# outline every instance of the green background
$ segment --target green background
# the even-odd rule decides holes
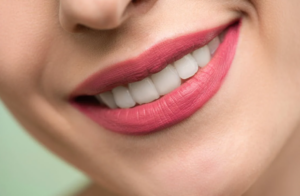
[[[0,196],[69,196],[86,186],[89,180],[81,173],[57,158],[35,141],[20,127],[0,101]]]

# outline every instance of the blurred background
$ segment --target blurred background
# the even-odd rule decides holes
[[[0,100],[0,196],[70,196],[82,189],[89,183],[88,179],[81,173],[57,158],[31,138],[17,123],[9,113]]]

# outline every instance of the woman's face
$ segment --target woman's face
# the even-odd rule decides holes
[[[228,195],[237,196],[242,194],[253,184],[279,153],[298,126],[300,115],[300,57],[299,53],[300,37],[300,3],[296,0],[162,0],[143,0],[130,2],[129,0],[33,0],[29,1],[3,0],[0,6],[1,15],[0,20],[0,97],[26,129],[47,147],[85,172],[98,183],[110,190],[125,195],[187,195],[191,196]],[[221,29],[237,21],[241,22],[230,27],[220,47],[212,57],[213,62],[202,69],[214,72],[204,81],[202,73],[198,81],[192,78],[180,81],[185,83],[175,89],[178,94],[187,90],[196,91],[202,96],[182,96],[189,98],[177,100],[175,93],[170,93],[153,102],[127,109],[109,109],[99,105],[76,103],[78,96],[88,95],[92,97],[108,86],[105,92],[109,92],[115,86],[127,86],[124,81],[134,81],[133,77],[138,78],[139,71],[136,67],[141,64],[151,71],[151,61],[155,64],[165,61],[174,64],[170,60],[177,51],[181,54],[194,51],[192,39],[197,35],[202,39],[201,44],[217,35],[216,29]],[[168,119],[153,123],[153,119],[164,118],[163,113],[147,113],[146,109],[169,100],[178,101],[178,108],[173,105],[161,106],[163,111],[167,111]],[[146,113],[142,117],[150,120],[137,122],[138,114],[134,117],[129,116],[142,110]],[[117,117],[116,110],[121,116],[128,111],[128,120],[120,123],[125,117]],[[194,103],[188,105],[187,110],[178,109],[183,104],[190,101]],[[98,76],[94,84],[88,81]],[[219,66],[227,66],[228,70],[224,71]],[[204,87],[196,83],[204,83]],[[185,49],[179,49],[183,44]],[[143,57],[147,62],[143,64]],[[210,88],[213,92],[207,93]],[[118,70],[123,71],[117,75]]]

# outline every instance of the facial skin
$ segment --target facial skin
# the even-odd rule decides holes
[[[299,195],[300,191],[296,183],[300,180],[299,158],[300,86],[300,26],[300,6],[298,0],[258,0],[254,1],[238,0],[146,0],[135,6],[128,0],[33,0],[29,1],[3,0],[0,6],[1,15],[0,20],[0,97],[24,127],[36,138],[54,152],[86,173],[100,186],[116,195],[125,196],[183,196],[218,196]],[[71,106],[67,98],[74,89],[90,75],[114,64],[137,56],[154,44],[165,39],[212,28],[229,22],[238,18],[242,19],[239,42],[236,55],[226,80],[216,95],[202,108],[191,117],[177,125],[156,133],[140,136],[136,136],[113,133],[101,127]]]

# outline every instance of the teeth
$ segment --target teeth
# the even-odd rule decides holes
[[[179,60],[174,63],[174,65],[181,79],[187,79],[193,76],[198,70],[198,66],[196,60],[189,54]]]
[[[208,47],[209,46],[205,46],[201,48],[194,51],[192,54],[199,66],[199,67],[203,67],[209,63],[211,58],[210,51]]]
[[[115,102],[115,100],[112,93],[109,91],[104,93],[103,93],[96,96],[101,103],[101,101],[103,102],[109,107],[112,109],[116,109],[118,107]]]
[[[181,84],[181,80],[177,72],[173,66],[172,65],[168,65],[166,68],[161,71],[157,73],[152,75],[151,78],[159,94],[160,95],[164,95],[169,93],[180,86]]]
[[[120,86],[118,87],[117,87],[112,90],[113,96],[118,107],[123,108],[129,108],[135,106],[136,103],[135,102],[130,94],[129,90],[126,87]]]
[[[117,87],[110,91],[96,95],[96,98],[101,102],[102,102],[112,109],[121,108],[129,108],[134,107],[136,103],[141,104],[149,103],[157,99],[161,96],[165,95],[171,92],[177,88],[181,85],[181,79],[185,80],[195,75],[200,67],[201,68],[205,67],[211,60],[211,56],[215,53],[218,48],[220,44],[220,38],[216,37],[209,43],[205,46],[196,50],[193,52],[176,61],[173,65],[169,65],[164,69],[159,72],[148,77],[140,81],[128,84],[128,88],[123,86]]]
[[[208,49],[209,48],[211,54],[214,54],[217,49],[218,48],[220,44],[220,40],[219,37],[214,38],[208,45]]]
[[[148,103],[153,101],[159,98],[159,95],[153,83],[150,78],[146,78],[138,82],[133,83],[129,84],[129,89],[132,96],[135,101],[140,104]]]

